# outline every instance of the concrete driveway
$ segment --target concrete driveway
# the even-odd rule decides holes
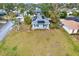
[[[14,23],[12,21],[8,21],[6,24],[1,26],[0,24],[0,41],[4,39],[8,33],[9,32],[10,32],[13,27]]]
[[[2,23],[0,23],[0,29],[5,25]]]

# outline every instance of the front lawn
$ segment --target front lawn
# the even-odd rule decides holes
[[[26,31],[17,31],[19,32],[12,30],[14,31],[10,32],[11,33],[7,36],[3,42],[0,42],[0,55],[28,55],[26,56],[30,55],[34,55],[32,56],[37,55],[59,55],[57,56],[63,55],[61,56],[65,55],[69,56],[67,55],[79,55],[78,51],[79,53],[79,51],[75,50],[79,47],[75,46],[78,44],[75,44],[76,40],[75,42],[75,38],[71,37],[65,32],[61,29],[51,29],[53,30],[48,31],[50,30],[42,30],[28,31],[30,32]]]

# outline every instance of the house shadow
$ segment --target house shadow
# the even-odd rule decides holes
[[[79,33],[75,33],[77,34],[70,34],[73,35],[79,35]]]

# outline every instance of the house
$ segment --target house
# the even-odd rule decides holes
[[[72,13],[74,12],[69,11],[71,12],[67,12],[67,17],[72,16]]]
[[[4,9],[0,9],[0,16],[3,16],[7,14],[7,13]]]
[[[20,13],[20,10],[12,10],[10,11],[16,14],[17,17]]]
[[[17,15],[16,19],[20,22],[24,22],[24,18],[23,15],[19,14],[20,15]]]
[[[77,34],[77,33],[79,30],[79,23],[75,21],[71,20],[67,20],[63,19],[64,20],[60,20],[63,28],[70,34]]]
[[[49,25],[50,23],[48,19],[49,18],[47,18],[43,15],[42,14],[40,9],[38,8],[36,8],[35,12],[34,10],[35,14],[35,15],[32,19],[32,29],[49,29]]]
[[[6,23],[8,21],[2,17],[4,16],[8,13],[3,9],[0,9],[0,23]]]

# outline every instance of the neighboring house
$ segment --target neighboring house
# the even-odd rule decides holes
[[[67,12],[67,17],[72,16],[72,13],[74,12],[69,11],[71,12]]]
[[[41,14],[41,10],[38,8],[36,8],[35,12],[34,10],[35,14],[35,15],[32,19],[32,29],[49,29],[49,25],[50,23],[48,19],[49,18],[47,18]]]
[[[0,9],[0,23],[6,23],[8,21],[2,17],[4,16],[8,13],[3,9]]]
[[[12,12],[16,14],[17,17],[20,13],[20,10],[13,10]]]
[[[75,21],[71,20],[67,20],[63,19],[64,20],[60,20],[63,28],[70,34],[76,34],[79,30],[79,23]]]
[[[24,18],[23,15],[19,14],[16,18],[19,22],[24,22]]]
[[[65,12],[67,12],[67,17],[72,16],[74,15],[72,15],[74,10],[73,9],[69,9]]]
[[[0,16],[3,16],[7,14],[7,13],[4,9],[0,9]]]

